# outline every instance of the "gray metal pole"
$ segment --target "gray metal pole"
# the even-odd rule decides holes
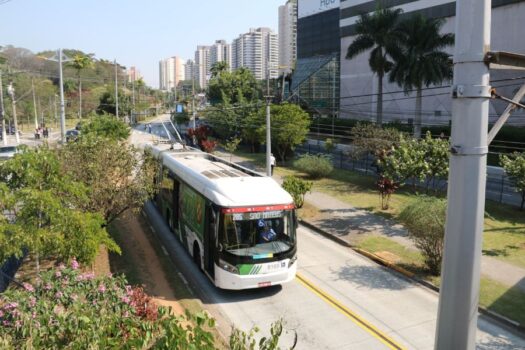
[[[270,103],[271,100],[269,83],[270,72],[269,63],[268,61],[267,74],[267,85],[266,108],[266,172],[269,177],[272,175],[271,172],[271,126]]]
[[[115,68],[115,98],[116,114],[117,119],[119,116],[118,94],[118,72],[116,59],[114,60]]]
[[[20,142],[19,135],[18,123],[17,121],[16,104],[15,91],[13,85],[12,87],[12,82],[11,82],[8,88],[8,94],[10,95],[12,102],[13,117],[15,132],[15,136],[17,146]]]
[[[7,144],[7,134],[6,130],[4,106],[3,93],[2,76],[2,72],[0,69],[0,117],[2,124],[2,138],[4,146],[8,145]]]
[[[483,61],[485,53],[490,48],[490,36],[491,0],[463,0],[456,2],[456,40],[454,62],[453,112],[450,169],[448,184],[448,203],[444,255],[442,267],[442,280],[439,303],[435,349],[475,349],[480,277],[480,267],[485,197],[488,117],[490,92],[488,67]]]
[[[34,80],[33,77],[31,81],[32,87],[32,93],[33,101],[34,113],[35,121],[34,119],[35,125],[35,132],[37,128],[38,130],[38,114],[36,101],[36,97],[34,85]]]
[[[62,53],[62,49],[58,50],[59,72],[59,79],[60,101],[60,116],[61,136],[61,140],[64,145],[66,141],[65,132],[66,134],[65,125],[65,107],[64,98],[63,77],[63,73],[62,64],[63,60]]]

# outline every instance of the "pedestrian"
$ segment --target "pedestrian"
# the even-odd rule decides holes
[[[44,130],[44,138],[47,139],[49,135],[49,132],[48,127],[45,127]]]
[[[276,160],[272,152],[270,158],[271,172],[271,176],[273,176],[273,174],[274,168],[276,164]]]

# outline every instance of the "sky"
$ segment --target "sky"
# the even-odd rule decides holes
[[[127,67],[136,66],[141,72],[148,85],[158,88],[158,62],[162,59],[173,56],[179,56],[185,59],[194,58],[194,52],[197,45],[212,45],[215,40],[224,39],[230,42],[240,34],[248,32],[249,28],[268,27],[278,33],[278,7],[287,1],[283,0],[113,0],[0,0],[0,46],[10,45],[26,48],[36,53],[45,50],[63,48],[80,50],[87,53],[94,53],[96,58],[114,60]]]

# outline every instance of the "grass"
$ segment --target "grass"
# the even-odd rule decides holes
[[[406,187],[391,196],[390,206],[389,210],[382,210],[378,193],[375,187],[375,178],[355,172],[335,169],[329,177],[314,181],[313,190],[325,193],[353,206],[370,211],[376,214],[396,221],[400,212],[408,204],[418,196]],[[484,228],[483,254],[510,263],[519,267],[525,268],[525,214],[514,207],[508,205],[487,201]],[[291,175],[302,177],[307,176],[291,168],[276,168],[277,173],[282,176]]]
[[[525,325],[525,292],[515,287],[510,288],[502,283],[483,277],[482,276],[480,287],[480,305],[520,323],[520,324]]]

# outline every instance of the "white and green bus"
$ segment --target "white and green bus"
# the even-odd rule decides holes
[[[159,160],[159,170],[156,180],[158,191],[155,200],[156,206],[173,233],[187,250],[197,265],[214,283],[217,287],[224,289],[242,289],[266,287],[287,282],[293,279],[296,273],[297,248],[296,229],[297,223],[295,209],[291,196],[275,181],[243,167],[206,153],[193,149],[186,149],[178,144],[172,145],[161,144],[148,147]]]

